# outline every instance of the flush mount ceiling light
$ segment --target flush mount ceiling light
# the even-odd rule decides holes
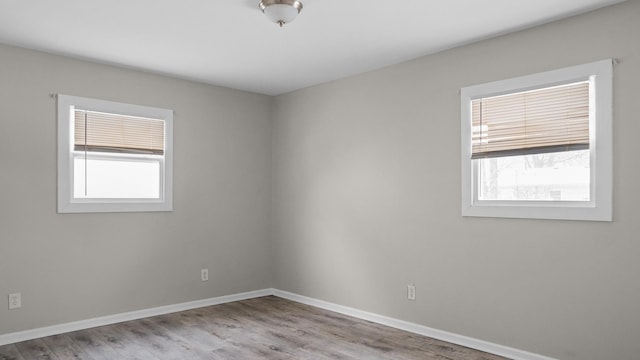
[[[259,4],[260,8],[270,21],[277,23],[281,27],[285,24],[293,21],[301,11],[304,5],[300,1],[292,0],[262,0]]]

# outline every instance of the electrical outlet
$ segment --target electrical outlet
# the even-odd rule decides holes
[[[415,301],[416,299],[416,286],[413,284],[407,286],[407,299],[410,300]]]
[[[201,281],[208,281],[209,279],[208,269],[201,269]]]
[[[17,309],[21,308],[21,293],[11,293],[13,294],[9,294],[9,308],[10,310]]]

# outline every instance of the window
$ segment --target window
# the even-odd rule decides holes
[[[169,110],[58,94],[58,213],[97,212],[172,211],[172,143],[173,111]]]
[[[612,59],[598,62],[474,86],[461,89],[462,149],[462,216],[473,216],[612,221]]]

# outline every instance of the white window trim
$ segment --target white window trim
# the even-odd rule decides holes
[[[173,110],[157,108],[67,95],[57,94],[58,104],[58,213],[125,212],[141,212],[172,211],[173,205],[172,187],[173,171]],[[73,145],[72,110],[76,107],[100,112],[121,114],[165,120],[165,146],[160,183],[161,194],[160,199],[77,199],[73,197],[73,162],[74,154]]]
[[[612,221],[613,146],[612,142],[612,103],[613,59],[609,59],[591,63],[504,80],[461,88],[461,136],[462,216],[576,220]],[[480,98],[570,83],[591,78],[594,80],[595,88],[595,116],[590,116],[591,198],[590,202],[550,201],[506,201],[478,200],[477,181],[473,178],[477,176],[476,161],[471,160],[471,101]]]

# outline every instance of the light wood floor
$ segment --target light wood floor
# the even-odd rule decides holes
[[[147,360],[184,359],[281,359],[285,360],[298,359],[325,359],[444,360],[504,360],[504,358],[328,311],[275,297],[264,297],[127,322],[17,343],[0,347],[0,360],[107,360],[130,359]]]

